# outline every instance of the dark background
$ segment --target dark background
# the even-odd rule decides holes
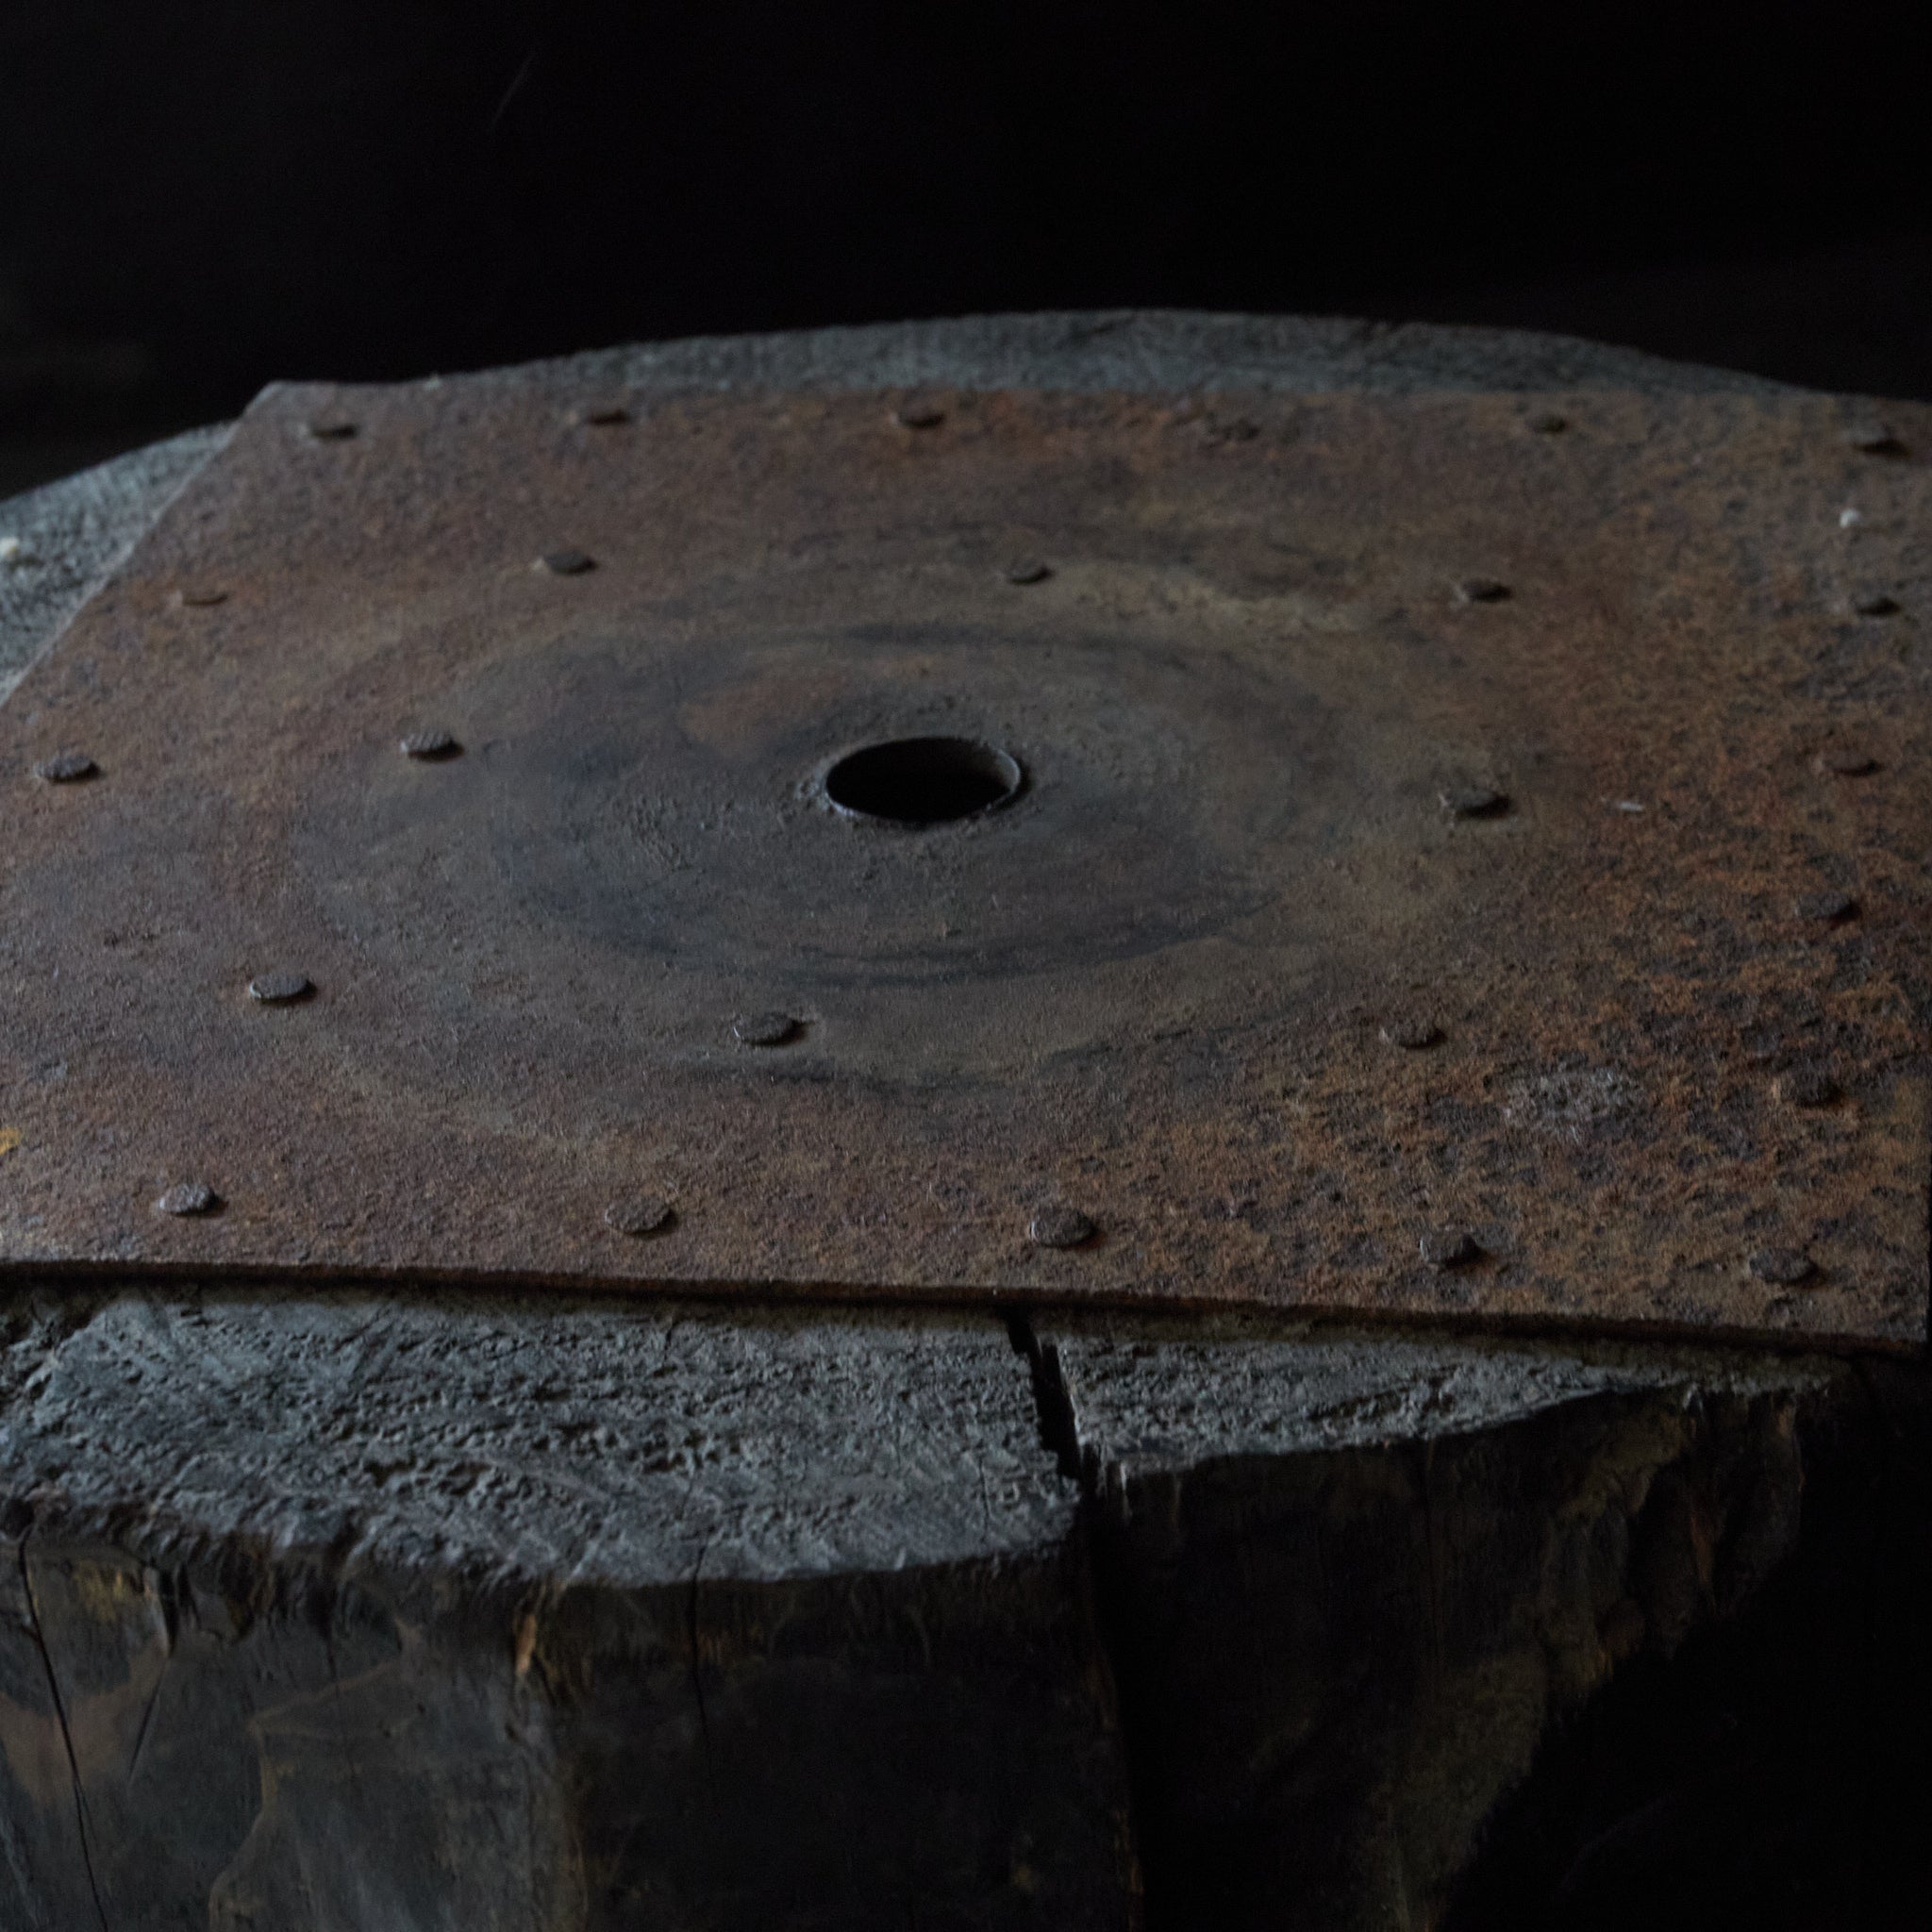
[[[966,8],[837,0],[659,6],[604,0],[0,0],[0,492],[187,424],[230,414],[272,376],[400,377],[636,339],[1000,309],[1137,305],[1320,312],[1557,328],[1822,386],[1932,395],[1932,251],[1921,65],[1904,14],[1812,4],[1300,6],[984,4]]]

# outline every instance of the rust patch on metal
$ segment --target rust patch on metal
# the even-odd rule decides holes
[[[1265,1306],[1917,1344],[1926,1311],[1928,882],[1932,824],[1920,614],[1932,608],[1925,467],[1848,445],[1846,406],[1825,399],[1223,397],[1210,410],[1126,397],[745,395],[652,404],[621,438],[586,429],[549,390],[476,381],[402,390],[274,391],[0,714],[10,829],[0,869],[0,1116],[16,1141],[0,1174],[0,1260],[16,1269],[81,1264]],[[856,811],[824,794],[837,761],[870,745],[952,744],[954,792],[923,800],[917,750],[867,761]],[[610,1204],[676,1202],[656,1239],[615,1238]],[[98,764],[90,784],[49,787],[34,767],[77,744]],[[154,1213],[185,1174],[220,1199],[219,1214]],[[279,1006],[246,991],[294,960],[313,991]],[[1898,408],[1890,425],[1907,451],[1932,448],[1932,412]],[[1091,1233],[1076,1243],[1034,1235],[1070,1202]],[[1899,608],[1879,624],[1852,609],[1877,584]]]

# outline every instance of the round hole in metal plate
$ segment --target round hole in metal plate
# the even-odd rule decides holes
[[[843,814],[910,826],[928,826],[975,817],[1006,805],[1019,793],[1024,780],[1022,767],[1008,752],[980,740],[933,735],[889,741],[868,745],[842,758],[826,773],[823,787],[831,804]]]

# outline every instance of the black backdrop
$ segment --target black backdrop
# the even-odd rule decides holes
[[[631,339],[1003,308],[1144,305],[1340,312],[1560,328],[1828,386],[1932,394],[1932,265],[1921,66],[1904,11],[1727,0],[1588,4],[1224,6],[864,4],[849,0],[654,5],[610,0],[0,0],[0,439],[60,453],[232,410],[273,375],[404,376]]]

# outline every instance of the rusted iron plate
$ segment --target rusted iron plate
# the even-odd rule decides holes
[[[0,895],[0,1254],[8,1264],[298,1270],[877,1293],[1235,1303],[1918,1343],[1926,1304],[1928,784],[1924,758],[1926,471],[1913,455],[1857,447],[1851,407],[1825,399],[1150,398],[733,395],[579,413],[540,387],[457,381],[436,389],[273,391],[0,715],[9,827]],[[917,830],[849,814],[824,795],[835,761],[880,741],[961,739],[947,797],[994,808]],[[860,803],[916,808],[930,749],[865,759],[841,775]],[[1908,453],[1932,446],[1926,411],[1897,408],[1888,425]],[[93,762],[68,783],[34,774],[65,751]]]

